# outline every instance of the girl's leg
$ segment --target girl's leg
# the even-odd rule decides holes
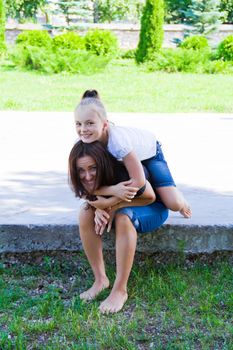
[[[162,201],[167,208],[173,211],[178,211],[186,218],[190,218],[192,214],[191,208],[189,206],[181,192],[175,187],[173,186],[163,186],[165,187],[160,187],[156,188],[156,191],[159,195]]]
[[[127,290],[127,284],[133,263],[136,247],[137,237],[137,233],[131,221],[128,216],[120,213],[116,215],[115,219],[116,235],[116,278],[111,292],[109,296],[101,303],[100,308],[101,313],[113,313],[117,312],[121,310],[128,297]]]
[[[109,281],[106,275],[104,262],[103,258],[102,247],[102,240],[100,236],[95,233],[94,222],[94,213],[92,209],[87,209],[82,208],[80,212],[79,223],[80,221],[79,227],[80,235],[84,250],[93,271],[95,279],[94,283],[91,288],[84,292],[80,294],[80,298],[86,300],[91,300],[95,298],[102,290],[109,287]]]
[[[191,209],[181,192],[175,187],[175,183],[172,176],[167,163],[164,157],[161,146],[158,142],[157,144],[157,152],[156,156],[146,160],[142,162],[149,172],[150,176],[150,182],[152,186],[160,196],[161,200],[165,204],[167,208],[173,211],[179,211],[184,217],[189,218],[191,217],[192,213]]]

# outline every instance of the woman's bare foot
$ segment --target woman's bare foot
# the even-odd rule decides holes
[[[88,301],[90,301],[94,299],[105,289],[109,287],[109,281],[107,277],[105,279],[100,281],[100,282],[95,281],[91,288],[84,292],[80,294],[80,298],[83,300]]]
[[[192,211],[190,207],[186,201],[184,207],[180,210],[180,214],[186,218],[191,218],[192,214]]]
[[[123,307],[128,298],[128,294],[126,292],[116,291],[111,291],[110,295],[100,304],[99,309],[101,313],[107,313],[105,314],[112,313],[116,313],[120,311]]]

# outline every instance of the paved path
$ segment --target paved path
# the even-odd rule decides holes
[[[75,199],[67,184],[67,160],[69,152],[76,138],[72,113],[60,112],[49,113],[39,112],[6,112],[0,111],[0,157],[1,161],[0,174],[0,225],[34,225],[63,224],[72,225],[76,223],[76,215],[81,201]],[[111,113],[109,118],[117,124],[130,125],[151,130],[162,143],[164,152],[178,186],[182,190],[192,207],[194,216],[190,220],[184,219],[177,213],[171,213],[167,223],[179,225],[204,225],[233,226],[233,114],[115,114]]]

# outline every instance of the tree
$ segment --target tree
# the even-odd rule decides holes
[[[186,22],[186,18],[185,13],[187,9],[191,2],[191,0],[165,0],[165,22],[168,23],[184,23]]]
[[[26,19],[32,19],[32,18],[36,19],[36,15],[38,11],[38,9],[45,5],[45,0],[32,0],[34,1],[28,0],[6,0],[6,13],[7,17],[11,17],[20,21],[20,22],[25,20]]]
[[[87,1],[81,0],[47,0],[47,1],[51,6],[51,13],[55,14],[56,15],[60,13],[64,15],[66,22],[68,26],[71,24],[76,22],[80,20],[84,21],[88,21],[92,20],[93,7],[93,3],[91,0]]]
[[[6,47],[5,40],[5,13],[4,4],[4,0],[0,0],[0,55],[4,50],[5,52]]]
[[[225,15],[223,19],[225,23],[233,24],[233,0],[221,0],[220,5],[220,11],[222,11]]]
[[[164,31],[163,33],[164,15],[164,0],[147,0],[144,8],[143,13],[141,20],[141,26],[139,42],[136,52],[136,61],[139,63],[153,58],[154,53],[160,51],[163,41]]]
[[[220,0],[192,0],[190,5],[185,13],[186,19],[186,24],[187,24],[193,27],[187,30],[188,36],[190,33],[195,34],[207,35],[217,30],[219,23],[220,25],[220,20],[221,14],[219,10]]]
[[[98,17],[100,22],[111,22],[115,20],[126,20],[136,21],[140,18],[144,2],[144,0],[98,0]]]

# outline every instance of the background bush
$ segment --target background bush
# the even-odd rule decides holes
[[[45,73],[59,73],[64,72],[73,73],[92,74],[105,68],[109,61],[107,57],[93,55],[86,51],[81,51],[58,48],[56,51],[50,49],[33,46],[17,46],[11,54],[11,58],[14,63],[21,68],[25,68],[29,70],[36,70]]]
[[[228,35],[219,45],[217,51],[218,57],[226,61],[233,61],[233,35]]]
[[[47,31],[39,30],[32,30],[30,31],[26,31],[19,34],[16,39],[16,43],[19,44],[24,44],[28,46],[46,47],[50,47],[52,44],[52,39],[48,33]]]
[[[4,52],[6,48],[5,41],[5,16],[4,5],[4,1],[2,0],[0,0],[0,55]]]
[[[155,54],[153,61],[147,63],[145,68],[149,71],[155,71],[160,70],[168,72],[184,72],[201,73],[203,70],[203,66],[209,61],[210,55],[207,51],[201,51],[186,49],[177,48],[175,49],[165,49],[160,52]]]
[[[53,38],[53,47],[56,48],[65,48],[73,50],[84,49],[85,49],[85,45],[84,38],[82,37],[78,34],[74,32],[69,32],[62,34],[58,35]]]
[[[197,50],[205,49],[209,48],[209,44],[207,38],[206,38],[203,36],[195,35],[197,36],[192,36],[188,37],[182,42],[181,42],[180,46],[181,48]]]
[[[115,56],[118,52],[118,41],[116,36],[111,32],[107,30],[101,30],[98,29],[94,30],[89,30],[85,36],[85,46],[87,50],[94,54],[98,56]]]

